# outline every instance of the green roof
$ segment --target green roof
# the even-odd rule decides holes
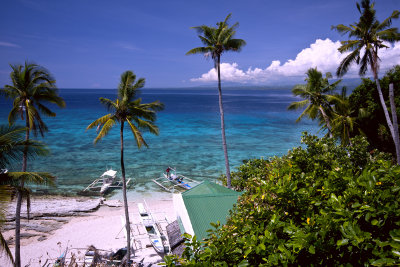
[[[211,182],[206,181],[183,193],[182,196],[184,202],[195,234],[199,240],[206,238],[208,234],[206,230],[213,228],[209,223],[220,221],[221,224],[225,224],[229,215],[229,210],[232,209],[241,193]]]

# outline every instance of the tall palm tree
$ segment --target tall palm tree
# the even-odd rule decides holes
[[[124,140],[123,135],[125,122],[127,123],[134,137],[136,144],[139,149],[143,146],[148,146],[143,137],[141,130],[149,131],[151,133],[157,135],[159,134],[159,129],[154,123],[156,119],[156,111],[159,111],[163,109],[163,104],[158,101],[150,103],[142,103],[142,99],[137,97],[139,89],[143,87],[145,83],[145,79],[141,78],[136,81],[136,75],[131,71],[126,71],[121,76],[121,80],[118,89],[118,95],[115,101],[105,98],[100,97],[100,102],[107,107],[110,113],[92,122],[87,128],[87,130],[95,127],[102,128],[94,141],[95,144],[101,139],[108,134],[112,127],[119,122],[120,126],[120,158],[123,186],[123,195],[126,223],[128,259],[130,261],[130,225],[126,192],[126,183],[124,161]]]
[[[396,149],[397,163],[400,164],[400,142],[398,134],[396,133],[383,96],[378,76],[380,59],[378,53],[379,49],[388,48],[384,41],[391,42],[400,40],[400,35],[397,28],[390,28],[393,19],[399,18],[400,12],[396,10],[387,18],[381,24],[376,17],[376,12],[374,8],[374,3],[370,4],[370,0],[362,0],[361,5],[357,3],[357,8],[360,14],[359,21],[349,26],[341,24],[331,27],[343,35],[347,34],[351,38],[355,38],[350,40],[341,42],[342,46],[338,49],[341,53],[350,52],[341,62],[337,70],[337,75],[341,77],[346,74],[352,63],[356,63],[360,66],[359,75],[364,76],[370,66],[376,84],[381,104],[384,111],[385,117],[393,139]]]
[[[54,185],[54,177],[48,173],[20,172],[16,172],[8,171],[7,168],[13,168],[15,164],[26,151],[27,158],[32,158],[39,156],[47,155],[48,151],[42,143],[32,140],[24,140],[24,136],[26,131],[26,127],[14,127],[0,126],[0,225],[5,216],[5,210],[11,200],[13,192],[17,192],[27,197],[27,206],[28,216],[29,218],[30,202],[29,189],[25,187],[23,188],[20,187],[21,181],[25,183],[46,184]],[[0,232],[0,252],[4,252],[14,265],[14,260],[5,240]]]
[[[330,121],[332,116],[332,111],[329,100],[330,95],[336,88],[340,80],[339,80],[331,84],[330,85],[328,79],[333,77],[328,71],[324,79],[322,73],[315,68],[310,68],[306,73],[307,76],[305,80],[307,83],[305,84],[297,85],[292,89],[292,93],[296,96],[299,96],[305,100],[303,100],[296,102],[292,102],[288,107],[289,110],[294,110],[306,107],[296,121],[299,122],[304,116],[308,117],[313,120],[318,119],[324,122],[328,130],[329,137],[332,137],[332,129]]]
[[[356,130],[362,134],[363,134],[357,123],[360,119],[365,118],[368,114],[365,108],[361,108],[358,110],[356,110],[352,107],[348,96],[347,95],[347,89],[343,86],[341,94],[336,94],[329,97],[331,103],[333,107],[332,129],[333,135],[341,140],[341,145],[352,145],[350,137],[352,132]]]
[[[58,96],[58,92],[54,79],[46,69],[38,65],[26,63],[23,65],[11,65],[12,71],[10,74],[12,85],[6,85],[0,92],[8,98],[13,99],[13,106],[9,114],[8,119],[10,125],[14,123],[19,116],[24,120],[26,125],[25,140],[29,140],[30,136],[30,131],[34,131],[35,136],[39,131],[42,136],[48,129],[41,117],[41,114],[51,117],[57,116],[45,104],[46,102],[58,105],[60,107],[65,107],[65,103],[63,99]],[[22,199],[22,191],[17,191],[16,222],[15,257],[15,262],[16,266],[20,266],[20,214]],[[28,156],[27,149],[23,152],[22,168],[22,172],[26,172],[27,168],[27,160]],[[24,178],[20,182],[20,188],[24,188]]]
[[[228,21],[231,16],[229,13],[223,22],[217,22],[217,27],[211,27],[204,25],[191,28],[197,30],[201,42],[206,46],[194,48],[187,52],[186,55],[203,53],[206,56],[211,56],[214,62],[214,67],[217,71],[218,79],[219,107],[220,111],[222,139],[226,170],[227,182],[228,188],[231,188],[231,180],[227,146],[225,134],[225,130],[224,113],[221,88],[220,65],[221,56],[224,52],[231,51],[241,52],[242,47],[247,43],[241,39],[234,39],[236,32],[236,28],[240,24],[236,23],[229,28]]]

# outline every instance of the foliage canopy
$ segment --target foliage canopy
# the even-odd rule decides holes
[[[252,160],[241,166],[234,180],[246,179],[246,182],[239,181],[247,189],[232,211],[230,220],[224,226],[214,225],[208,239],[203,242],[196,240],[188,241],[188,246],[182,258],[171,257],[166,259],[166,263],[171,266],[179,262],[187,266],[269,266],[273,265],[286,266],[307,266],[382,265],[399,264],[400,246],[400,166],[393,165],[384,153],[368,153],[368,144],[363,137],[352,138],[352,146],[337,145],[332,138],[319,138],[305,134],[301,140],[306,146],[295,148],[283,157],[276,157],[269,160]]]

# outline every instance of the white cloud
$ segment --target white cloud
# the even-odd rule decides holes
[[[137,51],[142,50],[137,47],[129,43],[123,42],[119,42],[114,44],[116,45],[114,46],[128,50],[135,51]]]
[[[12,43],[6,42],[4,42],[0,41],[0,46],[9,47],[19,47],[21,46]]]
[[[318,38],[315,43],[311,44],[310,47],[304,49],[298,53],[295,59],[291,59],[282,64],[279,60],[272,61],[270,65],[264,68],[252,67],[246,70],[240,69],[238,63],[221,63],[221,80],[228,82],[251,83],[267,83],[276,81],[285,78],[303,78],[307,70],[312,67],[316,67],[323,73],[330,72],[334,74],[341,61],[347,54],[342,54],[337,50],[340,45],[339,41],[334,42],[329,39],[322,40]],[[381,73],[395,65],[400,63],[400,41],[393,45],[387,44],[389,48],[380,50],[381,66]],[[190,79],[193,82],[208,82],[217,80],[217,75],[214,68],[197,78]],[[347,78],[354,77],[358,77],[358,69],[356,65],[352,65],[345,77]]]

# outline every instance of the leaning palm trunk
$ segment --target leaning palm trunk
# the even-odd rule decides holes
[[[321,106],[319,106],[319,109],[325,121],[326,125],[328,129],[330,139],[331,137],[332,139],[332,127],[331,127],[329,119],[325,112]]]
[[[225,132],[224,114],[222,96],[221,84],[220,71],[220,56],[218,56],[217,62],[218,82],[219,101],[219,105],[221,121],[221,126],[222,140],[224,153],[227,181],[227,187],[231,189],[231,180],[228,153]]]
[[[394,100],[394,95],[393,86],[392,82],[389,86],[389,93],[390,105],[392,113],[393,126],[394,130],[394,140],[396,152],[397,162],[398,165],[400,165],[400,141],[398,127],[397,112]]]
[[[383,95],[378,77],[377,72],[375,67],[373,70],[375,82],[376,82],[379,97],[385,116],[391,135],[395,145],[397,164],[400,165],[400,143],[398,135],[398,133],[396,137],[396,135],[393,124],[392,123]],[[394,109],[394,114],[396,114],[395,106]]]
[[[126,189],[125,166],[124,168],[124,152],[123,135],[123,131],[124,123],[122,120],[121,123],[120,135],[121,141],[121,170],[122,174],[123,190],[123,195],[125,214],[125,218],[126,224],[125,224],[127,235],[127,261],[131,260],[130,259],[130,248],[131,250],[130,241],[130,226],[129,215],[127,198]]]

